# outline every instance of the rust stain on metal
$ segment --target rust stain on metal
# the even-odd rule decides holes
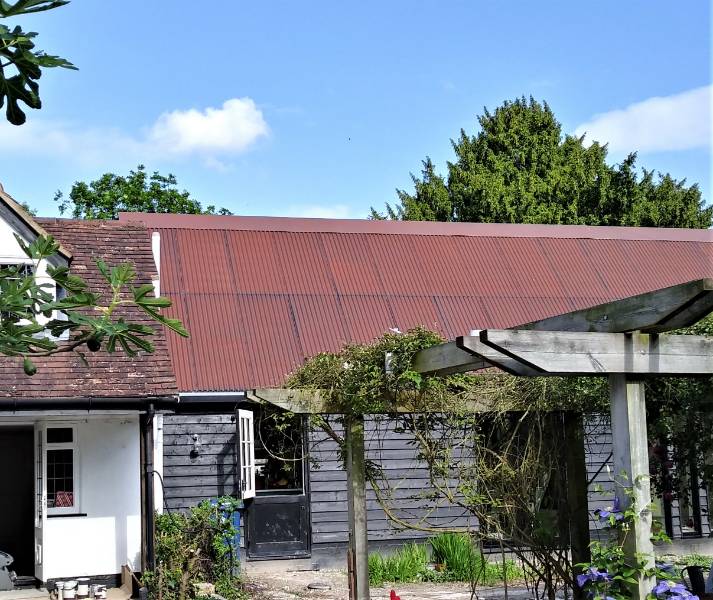
[[[473,329],[503,328],[704,277],[713,277],[713,232],[706,230],[487,224],[396,222],[381,221],[135,214],[121,214],[121,221],[138,221],[161,234],[161,292],[174,299],[173,313],[185,322],[192,336],[188,341],[168,335],[168,345],[181,391],[229,391],[280,384],[295,367],[317,352],[338,350],[345,342],[368,342],[394,327],[404,331],[419,324],[452,339]]]

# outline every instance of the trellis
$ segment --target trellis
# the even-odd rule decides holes
[[[650,493],[644,378],[655,376],[713,375],[713,337],[661,334],[692,325],[713,311],[713,279],[701,279],[503,330],[483,330],[419,352],[413,362],[414,370],[423,374],[443,375],[495,367],[516,376],[609,377],[614,469],[616,476],[627,475],[619,484],[632,491],[619,497],[624,506],[631,500],[641,512],[625,550],[631,561],[645,555],[652,565],[654,559],[651,535]],[[344,423],[348,488],[350,597],[356,600],[369,600],[365,456],[363,415],[346,415]],[[586,555],[589,538],[583,441],[580,421],[568,418],[565,433],[571,447],[568,458],[570,504],[573,514],[571,537],[574,562]],[[251,399],[276,405],[296,413],[341,414],[344,410],[331,405],[320,391],[261,389],[249,393]],[[643,600],[654,584],[642,578],[634,591],[634,599]],[[389,408],[389,412],[414,412],[406,405]],[[483,410],[487,407],[473,405],[472,410]]]

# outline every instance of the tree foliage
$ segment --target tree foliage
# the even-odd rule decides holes
[[[25,31],[19,26],[11,27],[0,23],[0,108],[6,106],[6,119],[15,126],[25,124],[26,116],[19,103],[21,102],[30,108],[40,109],[42,104],[39,94],[39,81],[43,69],[59,67],[70,69],[77,69],[72,63],[58,56],[48,54],[35,48],[35,39],[38,33]],[[68,4],[70,0],[17,0],[13,3],[5,0],[0,0],[0,19],[6,19],[54,9]]]
[[[136,274],[132,265],[126,264],[110,267],[98,260],[97,265],[108,287],[109,293],[106,297],[96,290],[90,290],[83,278],[71,273],[66,266],[48,266],[47,271],[54,284],[39,283],[35,277],[39,264],[53,256],[60,247],[51,236],[40,236],[30,244],[15,236],[26,255],[35,262],[33,274],[20,274],[17,267],[0,269],[0,354],[22,357],[25,374],[32,375],[37,371],[33,359],[63,352],[78,351],[83,348],[96,352],[103,347],[111,354],[119,348],[132,357],[140,351],[153,352],[154,348],[151,339],[155,332],[153,327],[127,319],[123,307],[136,307],[154,321],[184,336],[188,335],[180,321],[166,317],[159,311],[172,305],[169,299],[154,296],[152,284],[133,286]],[[56,300],[48,285],[57,286],[65,291],[65,296]],[[41,322],[40,315],[51,320]]]
[[[176,177],[172,173],[165,176],[155,171],[150,176],[143,165],[139,165],[135,170],[131,170],[127,176],[121,176],[111,173],[105,173],[99,179],[89,182],[75,182],[67,198],[59,190],[55,195],[61,214],[68,212],[73,218],[92,219],[117,219],[119,212],[135,212],[230,215],[230,211],[210,205],[205,208],[185,190],[178,190]]]
[[[456,159],[447,163],[447,175],[440,175],[430,158],[425,158],[420,178],[412,174],[414,191],[397,190],[398,202],[395,206],[387,205],[384,215],[373,209],[371,217],[410,220],[606,225],[700,228],[709,228],[713,223],[713,206],[705,207],[698,185],[687,186],[686,181],[644,169],[639,173],[635,151],[617,166],[607,164],[607,148],[595,142],[587,147],[583,137],[563,134],[561,125],[547,104],[524,98],[504,103],[491,114],[486,108],[478,120],[481,130],[473,136],[461,130],[459,138],[451,141]]]

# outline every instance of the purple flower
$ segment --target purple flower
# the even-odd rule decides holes
[[[587,583],[592,582],[602,582],[611,581],[611,577],[606,570],[600,571],[595,567],[589,567],[584,573],[577,576],[577,583],[579,587],[584,587]]]
[[[613,504],[611,509],[598,509],[594,511],[597,516],[602,519],[610,520],[610,517],[613,517],[615,521],[620,521],[624,519],[624,515],[621,509],[621,503],[619,498],[615,496],[613,500]]]
[[[698,597],[689,592],[682,583],[677,583],[673,581],[661,581],[653,588],[652,593],[662,600],[699,600]]]

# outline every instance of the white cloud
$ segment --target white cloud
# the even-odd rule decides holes
[[[174,111],[162,114],[151,128],[147,142],[152,146],[162,149],[162,151],[176,154],[207,153],[217,152],[222,153],[238,153],[244,151],[258,139],[267,135],[268,128],[261,112],[251,98],[235,98],[225,101],[221,109],[209,108],[202,111],[194,109]]]
[[[346,219],[354,217],[349,206],[342,204],[324,206],[324,205],[311,204],[309,205],[299,205],[289,207],[281,216],[311,218]]]
[[[635,151],[648,152],[684,150],[711,146],[711,85],[669,96],[661,97],[653,97],[630,105],[625,108],[596,115],[589,121],[577,127],[574,134],[581,135],[585,134],[588,142],[596,141],[609,144],[609,149],[615,152],[626,152]]]
[[[261,111],[251,98],[235,98],[226,101],[220,108],[177,110],[161,114],[143,135],[130,135],[116,128],[86,127],[76,123],[46,121],[40,118],[30,118],[25,125],[17,127],[4,122],[0,123],[1,151],[53,158],[89,165],[102,165],[117,158],[138,161],[199,157],[207,167],[222,170],[229,169],[223,158],[240,154],[269,133],[269,129]]]

